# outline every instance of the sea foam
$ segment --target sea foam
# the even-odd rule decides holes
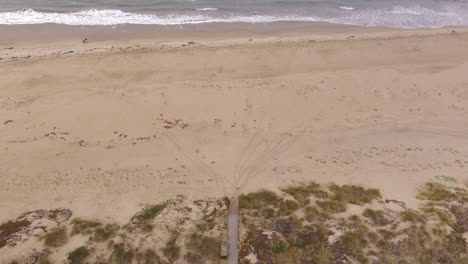
[[[316,11],[285,12],[241,14],[237,13],[230,13],[211,7],[200,8],[189,12],[182,12],[177,10],[165,12],[141,13],[132,13],[114,9],[104,10],[90,10],[64,13],[42,12],[31,9],[27,9],[16,11],[0,12],[0,24],[38,24],[51,23],[73,25],[103,25],[136,24],[175,25],[210,23],[231,23],[235,22],[264,23],[281,21],[302,22],[322,22],[366,26],[378,26],[412,28],[423,27],[440,27],[448,25],[468,25],[468,14],[455,9],[436,11],[418,6],[410,7],[396,6],[392,8],[380,9],[356,8],[341,6],[343,12],[333,15],[323,16],[322,12]]]
[[[196,24],[203,23],[226,23],[241,22],[256,23],[282,21],[316,21],[314,17],[292,16],[253,15],[247,16],[234,15],[228,16],[215,16],[200,14],[185,15],[183,14],[169,14],[165,15],[149,14],[141,14],[125,12],[118,10],[92,10],[69,13],[52,13],[40,12],[30,9],[26,9],[21,11],[7,12],[0,13],[0,24],[38,24],[51,23],[73,25],[106,25],[129,24],[145,24],[168,25]]]

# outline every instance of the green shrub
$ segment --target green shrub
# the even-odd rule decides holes
[[[85,247],[83,246],[78,248],[68,253],[68,255],[67,259],[69,260],[70,264],[80,264],[84,263],[84,260],[88,257],[90,253],[88,249]]]
[[[56,227],[47,232],[44,237],[44,242],[46,246],[55,247],[60,247],[66,244],[67,240],[67,232],[66,227]]]
[[[272,249],[273,253],[277,254],[281,254],[287,251],[287,247],[284,245],[283,241],[282,241],[278,239],[278,240],[273,241],[272,245]]]

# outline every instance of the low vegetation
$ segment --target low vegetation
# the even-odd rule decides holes
[[[31,222],[27,220],[17,220],[13,221],[9,221],[4,223],[0,225],[0,249],[7,245],[8,242],[12,237],[13,236],[19,232],[24,228],[30,226]]]
[[[152,224],[152,220],[158,216],[168,205],[170,201],[166,201],[166,202],[159,204],[153,205],[149,205],[145,207],[131,218],[131,224],[135,227],[139,228],[145,232],[150,232],[154,227]]]
[[[44,236],[44,243],[46,246],[53,247],[60,247],[66,244],[67,240],[68,240],[67,235],[67,231],[66,227],[57,227],[48,231]]]
[[[466,205],[466,189],[459,187],[448,187],[438,183],[429,183],[423,187],[417,197],[425,201],[419,210],[406,209],[404,203],[397,201],[401,209],[389,208],[385,207],[386,201],[381,200],[380,190],[351,185],[332,185],[325,187],[315,183],[285,188],[281,191],[285,194],[276,194],[273,204],[262,203],[262,206],[243,206],[243,224],[248,228],[241,241],[240,263],[246,264],[251,263],[247,256],[255,256],[260,263],[328,263],[370,263],[374,264],[399,263],[468,263],[467,245],[462,235],[467,228],[468,209]],[[348,216],[340,213],[347,212],[347,203],[364,207],[361,214]],[[299,206],[285,206],[287,196],[292,196]],[[256,197],[257,193],[245,195],[243,197]],[[372,209],[367,205],[372,203]],[[376,199],[380,203],[373,203]]]
[[[274,192],[266,190],[260,190],[260,191],[252,193],[245,195],[240,195],[239,198],[239,207],[243,209],[259,209],[267,207],[276,207],[278,204],[278,196]]]
[[[132,263],[133,259],[135,258],[135,254],[134,250],[130,247],[128,247],[123,243],[113,244],[113,251],[111,255],[110,262],[110,263],[121,264],[125,264]]]
[[[363,212],[363,216],[370,219],[373,224],[379,226],[384,226],[390,224],[391,222],[387,216],[386,216],[382,210],[373,210],[368,208]]]
[[[90,253],[89,249],[83,246],[80,247],[68,253],[68,257],[67,258],[70,264],[80,264],[84,263],[85,259],[90,255]]]
[[[77,218],[76,218],[71,221],[72,229],[71,234],[72,236],[78,234],[92,234],[96,228],[102,225],[102,223],[96,220],[89,220]]]
[[[197,233],[192,233],[188,238],[186,245],[187,249],[200,255],[203,260],[208,259],[214,261],[219,260],[219,256],[221,244],[220,240],[216,238],[207,236]]]
[[[161,264],[165,263],[161,258],[155,251],[151,249],[147,249],[142,253],[138,253],[136,256],[137,263],[142,264]]]
[[[169,239],[166,244],[162,249],[162,251],[165,257],[172,263],[179,259],[180,257],[181,252],[181,248],[178,246],[177,241],[180,235],[178,232],[173,230]]]
[[[96,228],[94,231],[94,234],[93,239],[98,242],[102,242],[106,241],[115,236],[120,227],[118,225],[114,224],[106,224],[105,226]]]
[[[440,181],[424,184],[416,197],[421,200],[419,208],[409,208],[401,201],[381,199],[380,190],[353,185],[322,185],[312,182],[286,187],[276,192],[264,190],[241,195],[239,199],[242,220],[239,263],[249,264],[253,256],[260,263],[275,264],[294,263],[301,264],[307,263],[330,264],[361,263],[367,264],[414,263],[454,264],[468,263],[468,256],[466,240],[468,224],[467,188],[454,181]],[[159,204],[147,206],[135,214],[123,228],[113,223],[99,220],[76,218],[68,222],[72,212],[35,211],[27,213],[15,220],[0,224],[0,247],[9,246],[34,228],[34,219],[42,216],[57,223],[58,227],[49,229],[44,227],[45,234],[41,237],[46,247],[43,252],[36,252],[31,258],[33,263],[48,264],[50,255],[57,251],[52,247],[62,247],[67,241],[67,227],[71,236],[82,236],[86,244],[68,253],[66,263],[155,264],[184,263],[196,264],[223,263],[219,255],[222,242],[225,235],[225,223],[229,201],[225,199],[211,199],[187,201],[179,197]]]

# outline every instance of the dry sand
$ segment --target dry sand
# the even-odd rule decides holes
[[[323,183],[360,184],[381,189],[385,198],[405,201],[409,207],[416,207],[415,192],[424,183],[440,175],[454,177],[461,183],[468,180],[468,33],[466,28],[429,30],[357,30],[353,33],[335,32],[331,34],[304,32],[289,35],[276,32],[227,34],[221,38],[214,33],[201,37],[180,35],[172,40],[155,37],[104,40],[83,45],[78,37],[52,42],[4,41],[0,51],[0,200],[0,222],[17,217],[21,213],[36,209],[69,208],[78,217],[109,217],[124,224],[143,204],[159,202],[183,193],[190,199],[226,196],[266,188],[275,189],[294,182],[313,180]]]

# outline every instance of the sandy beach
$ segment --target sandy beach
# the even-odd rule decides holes
[[[290,184],[312,180],[321,183],[355,184],[380,189],[383,198],[404,201],[409,208],[417,208],[416,191],[425,183],[441,176],[452,177],[464,185],[468,180],[468,29],[464,27],[411,30],[350,28],[326,30],[247,31],[237,30],[221,33],[215,30],[199,33],[146,31],[142,33],[120,34],[99,38],[79,30],[59,39],[26,38],[22,28],[5,28],[10,37],[1,36],[0,54],[0,223],[14,218],[25,212],[42,209],[67,208],[77,217],[109,219],[122,224],[146,204],[157,203],[182,194],[192,200],[236,195],[264,188],[276,190]],[[21,249],[0,248],[0,259],[16,254]]]

